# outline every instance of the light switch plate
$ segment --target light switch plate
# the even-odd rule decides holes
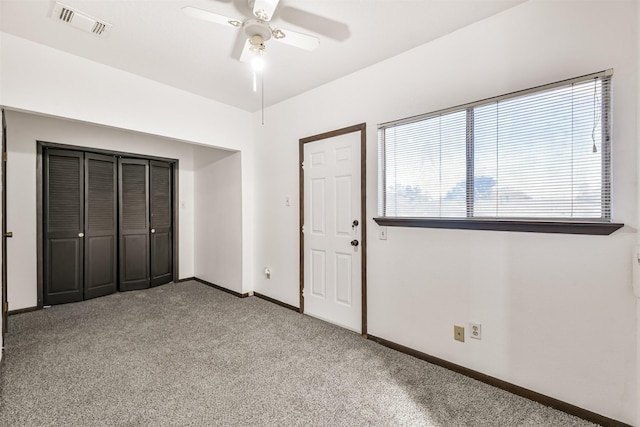
[[[379,239],[382,240],[387,240],[387,227],[380,227],[379,230]]]

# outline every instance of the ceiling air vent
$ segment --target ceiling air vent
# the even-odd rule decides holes
[[[105,37],[110,31],[112,24],[107,23],[63,4],[56,2],[52,11],[51,19],[64,23],[81,30],[98,36]]]

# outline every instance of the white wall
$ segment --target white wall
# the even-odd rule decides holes
[[[252,248],[253,157],[251,151],[253,144],[250,113],[122,71],[4,33],[0,32],[0,104],[12,109],[83,121],[175,139],[206,146],[241,151],[242,207],[242,247]],[[242,287],[244,293],[252,290],[253,251],[247,250],[242,252]],[[185,175],[185,185],[192,178]],[[181,260],[186,258],[190,254],[181,254]]]
[[[195,229],[195,273],[196,277],[237,292],[244,294],[242,270],[242,220],[241,153],[237,152],[218,153],[195,146],[194,157],[194,175],[195,213],[194,219]]]
[[[251,145],[251,133],[246,124],[251,115],[247,112],[113,68],[5,33],[0,32],[0,77],[0,104],[16,109],[57,116],[180,139],[205,145],[239,150]]]
[[[259,125],[259,114],[254,115],[255,155],[261,161],[255,165],[255,219],[256,235],[254,265],[255,291],[298,306],[298,139],[367,121],[368,297],[369,333],[628,423],[637,421],[636,303],[631,288],[631,265],[628,259],[638,228],[637,141],[638,70],[636,1],[542,1],[534,0],[268,109],[264,126]],[[511,232],[389,228],[387,241],[377,240],[378,228],[374,221],[377,203],[377,124],[610,68],[614,68],[613,165],[613,219],[627,226],[610,236],[582,236]],[[483,340],[453,341],[453,324],[467,325],[471,319],[483,323]],[[266,265],[272,266],[272,280],[266,280],[261,272]],[[283,206],[286,195],[292,196],[292,208]]]

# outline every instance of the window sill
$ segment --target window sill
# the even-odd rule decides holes
[[[621,223],[550,221],[515,220],[471,219],[442,219],[395,217],[375,217],[374,221],[381,226],[413,227],[430,228],[481,230],[508,231],[526,232],[595,235],[609,235],[625,225]]]

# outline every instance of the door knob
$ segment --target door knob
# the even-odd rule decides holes
[[[151,233],[154,234],[156,230],[155,229],[151,229]]]
[[[13,237],[13,233],[11,232],[5,232],[3,236],[7,238],[11,238]]]
[[[78,235],[79,238],[80,236],[80,238],[84,237],[85,234],[82,232],[81,231]]]
[[[359,245],[359,244],[358,240],[355,240],[355,239],[351,241],[350,244],[355,247]]]
[[[358,226],[359,225],[359,221],[357,219],[353,221],[352,224],[352,228],[354,228]]]

